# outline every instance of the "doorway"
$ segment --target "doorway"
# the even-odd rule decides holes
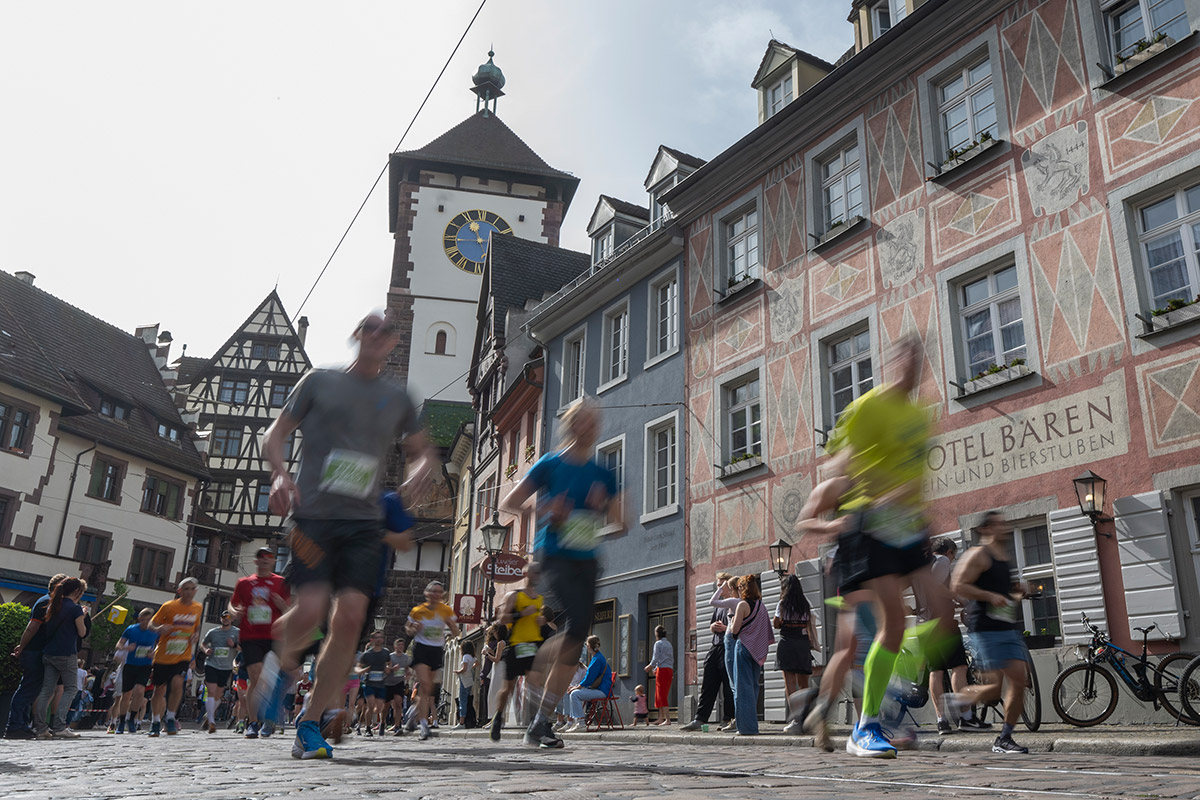
[[[677,639],[679,609],[677,588],[646,594],[646,617],[647,623],[645,645],[646,661],[636,666],[640,671],[648,661],[656,640],[655,629],[661,625],[667,632],[667,640],[671,643],[675,656],[675,674],[668,697],[668,708],[677,708],[677,690],[680,679],[680,667],[682,656]],[[658,708],[654,705],[653,676],[647,675],[647,695],[651,708]]]

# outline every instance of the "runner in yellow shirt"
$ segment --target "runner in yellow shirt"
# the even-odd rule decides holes
[[[446,631],[456,638],[459,634],[456,617],[452,609],[442,601],[445,593],[444,585],[434,580],[425,589],[426,602],[414,607],[407,620],[406,630],[413,640],[413,666],[418,680],[418,700],[410,710],[406,728],[411,731],[418,723],[421,731],[419,738],[423,741],[429,738],[431,733],[427,719],[434,709],[433,685],[441,682],[440,675],[443,666]]]
[[[162,714],[166,708],[165,728],[168,735],[178,734],[177,711],[183,696],[184,677],[193,660],[203,609],[194,599],[199,584],[195,578],[187,577],[180,581],[177,587],[177,598],[162,605],[151,621],[151,625],[159,634],[153,660],[152,677],[155,689],[152,701],[152,716],[151,737],[158,737],[163,727]]]
[[[541,576],[537,562],[531,562],[525,566],[526,587],[511,593],[506,597],[499,620],[510,629],[504,653],[505,674],[503,684],[498,694],[490,729],[490,736],[493,741],[499,741],[504,722],[503,713],[518,677],[529,675],[527,679],[536,685],[543,685],[543,677],[540,672],[534,671],[535,656],[543,641],[541,627],[544,623],[544,596],[536,592],[536,585]]]

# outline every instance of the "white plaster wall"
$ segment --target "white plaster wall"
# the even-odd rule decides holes
[[[414,301],[414,325],[409,370],[409,387],[415,402],[422,402],[438,392],[436,399],[469,402],[471,398],[467,390],[465,373],[470,369],[472,349],[476,330],[476,304],[443,300],[420,298]],[[427,334],[430,326],[440,322],[447,322],[454,327],[453,356],[425,353],[429,346]],[[443,256],[442,261],[452,270],[457,271]],[[475,292],[480,291],[477,278]],[[444,391],[438,391],[449,385]]]

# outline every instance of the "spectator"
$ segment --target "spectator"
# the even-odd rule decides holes
[[[31,610],[30,618],[18,644],[11,654],[18,662],[22,670],[22,679],[12,699],[5,734],[6,739],[31,739],[35,736],[32,727],[32,705],[42,687],[44,668],[42,662],[42,651],[44,646],[46,613],[55,587],[68,577],[64,574],[56,574],[50,579],[47,594],[36,600]]]
[[[703,663],[701,691],[695,718],[680,729],[684,731],[695,731],[708,722],[719,693],[722,697],[723,703],[720,719],[728,725],[733,717],[733,697],[730,677],[725,670],[724,638],[729,616],[729,609],[715,607],[710,620],[709,629],[712,636],[711,645]],[[732,577],[728,572],[717,573],[714,599],[721,599],[729,596],[728,582]]]
[[[475,681],[476,661],[474,644],[470,642],[463,642],[461,646],[461,655],[459,667],[453,671],[458,677],[458,722],[455,728],[475,728],[477,723],[472,697],[472,691]]]
[[[785,729],[785,733],[799,734],[804,712],[790,708],[793,695],[800,690],[808,689],[812,668],[812,652],[815,648],[815,627],[810,605],[803,591],[798,577],[793,574],[788,576],[784,582],[773,620],[774,627],[779,630],[781,639],[776,650],[776,668],[783,673],[791,720]]]
[[[655,706],[658,712],[657,725],[664,726],[670,724],[669,694],[673,678],[673,666],[674,658],[673,647],[668,639],[666,628],[660,625],[655,628],[656,641],[653,647],[651,662],[645,667],[645,671],[655,677]]]
[[[749,574],[738,579],[740,601],[736,607],[726,635],[726,664],[732,678],[738,735],[758,735],[757,703],[762,665],[766,659],[770,644],[775,640],[767,613],[761,601],[761,591],[757,575]]]
[[[41,690],[34,705],[34,726],[36,739],[78,738],[79,734],[65,727],[67,711],[79,689],[77,655],[79,639],[87,636],[90,630],[87,614],[79,602],[86,588],[84,582],[77,578],[67,578],[54,589],[46,615],[46,637],[42,657],[45,672]],[[47,722],[50,703],[60,679],[63,685],[63,694],[52,719]]]
[[[611,689],[613,676],[601,651],[599,636],[591,635],[585,640],[589,658],[588,668],[579,685],[568,689],[568,709],[569,725],[564,732],[574,732],[584,728],[584,705],[587,701],[607,698]]]

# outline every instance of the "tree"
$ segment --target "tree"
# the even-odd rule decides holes
[[[28,623],[31,609],[19,603],[5,603],[0,606],[0,693],[16,690],[22,677],[22,670],[18,661],[10,655],[17,644]]]

